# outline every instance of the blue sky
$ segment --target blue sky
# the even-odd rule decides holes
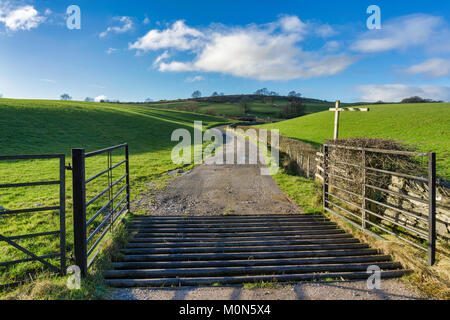
[[[125,101],[142,101],[147,98],[157,100],[189,97],[194,90],[200,90],[205,97],[215,91],[227,94],[251,93],[263,86],[285,95],[292,89],[308,97],[331,100],[354,101],[395,101],[413,95],[450,101],[450,2],[446,1],[233,1],[214,0],[204,1],[35,1],[28,0],[8,1],[0,0],[0,94],[9,98],[58,99],[60,94],[67,92],[76,100],[82,100],[86,97],[103,97]],[[81,8],[81,30],[70,30],[66,27],[65,14],[67,7],[74,4]],[[377,4],[381,10],[381,29],[368,30],[366,23],[368,5]]]

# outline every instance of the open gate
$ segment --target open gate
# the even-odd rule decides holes
[[[76,265],[80,267],[82,275],[86,275],[88,269],[93,262],[98,253],[105,236],[115,228],[130,209],[129,157],[128,143],[119,145],[87,153],[82,149],[72,149],[73,174],[73,202],[74,224],[74,244]],[[106,157],[106,168],[99,172],[95,171],[92,176],[86,179],[86,172],[93,172],[86,164],[86,159],[97,157],[102,155]],[[94,181],[101,183],[101,179],[106,187],[99,192],[87,192],[87,185],[91,185]],[[114,157],[123,157],[123,159],[113,164],[113,152],[123,152]],[[116,172],[122,169],[117,180],[112,173]],[[103,200],[104,202],[99,205],[98,203]]]

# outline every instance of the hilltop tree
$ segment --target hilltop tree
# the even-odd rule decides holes
[[[269,90],[267,88],[264,88],[256,90],[254,94],[257,95],[269,95]]]
[[[146,103],[153,102],[153,99],[149,98],[146,98],[145,101]]]
[[[301,93],[297,93],[296,91],[290,91],[288,94],[289,97],[296,97],[300,98],[302,95]]]
[[[219,95],[216,91],[212,93],[213,98],[214,97],[219,96]]]
[[[72,100],[72,98],[69,94],[65,93],[60,96],[61,100],[66,100],[64,101],[71,100]]]
[[[88,97],[86,97],[84,101],[87,102],[94,102],[94,98]]]
[[[197,90],[193,92],[191,96],[192,96],[192,98],[196,99],[201,97],[201,92],[198,90]]]

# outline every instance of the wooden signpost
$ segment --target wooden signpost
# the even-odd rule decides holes
[[[339,113],[342,111],[360,111],[365,112],[369,111],[369,108],[340,108],[340,102],[338,99],[336,102],[335,108],[330,108],[329,111],[334,111],[335,113],[334,133],[334,140],[338,139],[339,127]]]

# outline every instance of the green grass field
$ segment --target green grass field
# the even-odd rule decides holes
[[[431,103],[429,104],[401,104],[369,105],[370,112],[341,112],[339,138],[362,137],[370,137],[396,140],[411,146],[416,150],[424,152],[433,151],[437,153],[438,164],[437,169],[438,175],[450,181],[450,103]],[[325,111],[276,123],[259,126],[268,129],[279,129],[281,135],[311,143],[317,146],[326,140],[332,138],[334,123],[334,112]]]
[[[132,200],[141,192],[145,191],[146,183],[165,172],[178,167],[170,161],[172,148],[177,142],[171,142],[171,134],[175,129],[184,128],[193,133],[193,120],[202,120],[204,129],[222,123],[229,123],[228,119],[186,112],[129,105],[122,105],[99,103],[0,99],[0,155],[62,153],[66,154],[66,165],[70,162],[71,148],[83,147],[87,152],[126,142],[130,145],[130,178],[132,186]],[[58,160],[21,161],[0,161],[0,184],[39,181],[58,180]],[[8,210],[53,205],[58,205],[58,186],[40,186],[26,188],[0,189],[0,205]],[[0,234],[7,236],[58,230],[58,211],[29,214],[9,215],[0,216]],[[59,247],[57,236],[43,237],[19,240],[18,243],[39,255],[57,252]],[[42,265],[37,262],[29,262],[10,267],[0,267],[0,284],[20,279],[28,272],[42,270]],[[66,171],[66,191],[67,241],[68,255],[72,254],[72,242],[71,171]],[[106,155],[86,159],[86,178],[106,169],[107,162]],[[4,242],[0,242],[0,262],[27,257],[23,254]],[[87,200],[107,187],[106,175],[87,185]],[[105,197],[89,207],[88,217],[108,201]],[[119,163],[124,157],[116,152],[113,157],[113,163]],[[114,181],[123,175],[123,169],[118,168],[114,173]]]

